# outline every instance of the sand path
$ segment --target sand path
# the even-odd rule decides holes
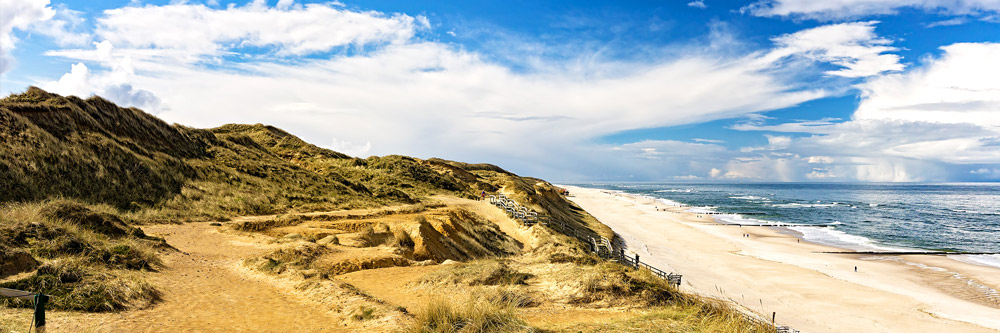
[[[211,226],[207,223],[187,223],[176,225],[154,225],[141,228],[148,234],[164,237],[168,243],[178,249],[161,256],[166,267],[147,276],[162,293],[162,301],[148,309],[107,314],[94,314],[54,311],[48,314],[48,331],[53,332],[295,332],[322,332],[337,331],[339,320],[318,307],[291,296],[292,291],[261,279],[255,279],[240,268],[240,261],[244,258],[261,255],[272,247],[260,237],[247,237],[218,232],[219,227]],[[25,309],[10,309],[17,318],[30,318]]]
[[[114,327],[130,331],[154,332],[207,331],[238,331],[273,332],[294,330],[299,331],[329,331],[332,325],[338,321],[321,310],[298,301],[279,288],[251,278],[239,273],[238,266],[243,258],[262,255],[268,250],[267,246],[252,239],[220,233],[207,223],[189,223],[181,225],[160,225],[144,227],[146,233],[163,237],[181,252],[173,252],[162,256],[167,267],[160,273],[152,274],[151,280],[163,293],[163,302],[150,309],[125,313]]]
[[[576,196],[571,199],[618,233],[641,260],[684,275],[682,289],[729,300],[768,317],[776,311],[778,325],[789,325],[804,332],[885,331],[914,332],[993,332],[1000,327],[1000,310],[994,304],[962,296],[966,280],[956,279],[951,275],[894,260],[815,253],[832,249],[820,245],[796,242],[796,237],[767,228],[744,228],[714,225],[709,217],[698,217],[679,208],[657,211],[654,207],[664,208],[662,203],[626,196],[609,194],[599,190],[569,187]],[[997,270],[954,262],[945,267],[946,271],[959,270],[966,276],[984,276],[979,282],[994,284]],[[861,267],[857,273],[852,270],[855,265]],[[742,237],[749,232],[750,238]]]

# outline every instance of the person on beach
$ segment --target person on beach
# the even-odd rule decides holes
[[[485,200],[486,195],[484,190],[483,192],[482,190],[481,195],[481,199],[484,200]]]
[[[855,272],[857,272],[857,266],[855,266],[854,269]]]

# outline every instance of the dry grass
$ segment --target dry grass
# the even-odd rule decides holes
[[[409,233],[405,230],[401,228],[398,228],[392,231],[393,237],[390,245],[396,247],[407,250],[412,251],[415,244]]]
[[[501,259],[481,259],[479,260],[451,265],[446,268],[437,271],[421,279],[421,283],[426,284],[462,284],[471,286],[482,285],[492,286],[499,285],[523,285],[532,275],[514,270]]]
[[[0,243],[8,249],[30,253],[33,259],[41,263],[37,267],[25,266],[18,278],[0,283],[2,287],[46,293],[53,296],[50,304],[53,309],[89,311],[108,311],[145,307],[159,300],[159,293],[143,277],[141,272],[156,269],[161,265],[154,248],[165,246],[161,239],[148,237],[124,224],[119,216],[108,213],[109,207],[93,207],[66,200],[58,200],[33,204],[6,204],[0,211]],[[30,302],[8,299],[1,302],[9,307],[31,307]]]
[[[770,325],[750,320],[744,315],[719,301],[702,299],[689,299],[683,302],[652,308],[644,314],[636,317],[602,324],[582,324],[565,328],[568,331],[644,332],[648,331],[659,332],[687,332],[752,333],[774,333],[774,328]]]
[[[417,314],[415,321],[409,329],[410,332],[532,332],[537,331],[519,318],[517,313],[518,301],[502,295],[491,295],[493,291],[485,291],[447,299],[435,299],[428,303],[423,310]]]

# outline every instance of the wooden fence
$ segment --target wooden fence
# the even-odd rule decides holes
[[[519,221],[526,226],[531,226],[540,223],[545,224],[549,221],[548,217],[539,214],[533,210],[519,204],[514,200],[506,196],[502,193],[495,195],[490,195],[489,198],[490,203],[504,210],[507,214],[509,216]]]

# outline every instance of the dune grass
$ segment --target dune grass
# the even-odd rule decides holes
[[[525,284],[526,280],[532,277],[532,275],[514,270],[501,259],[482,259],[450,265],[427,276],[421,279],[421,283],[430,284],[462,284],[471,286],[482,285],[514,285]]]
[[[479,291],[447,299],[441,298],[433,299],[416,316],[414,322],[408,330],[410,332],[532,332],[537,331],[518,316],[517,309],[520,301],[504,295],[502,289],[484,289]]]
[[[128,225],[108,206],[90,206],[69,200],[50,200],[31,204],[4,204],[0,210],[0,242],[6,251],[22,251],[30,254],[37,265],[29,265],[7,272],[15,274],[1,283],[2,287],[45,293],[53,296],[49,306],[54,309],[89,311],[107,311],[145,307],[159,300],[159,292],[144,279],[142,272],[157,269],[161,264],[155,249],[168,249],[162,239],[146,236],[139,230]],[[1,302],[8,307],[31,307],[31,302],[4,298]]]

